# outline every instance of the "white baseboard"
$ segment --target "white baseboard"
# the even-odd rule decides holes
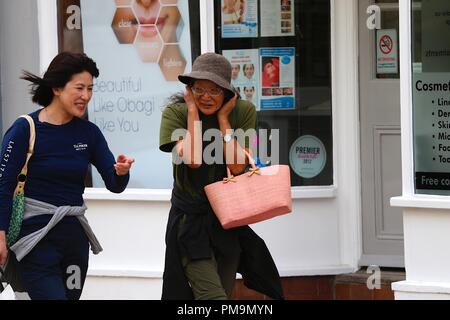
[[[101,277],[124,278],[133,278],[156,279],[162,279],[163,269],[154,269],[139,267],[131,267],[121,268],[117,267],[105,268],[94,268],[89,269],[87,273],[88,277]],[[279,268],[279,272],[282,277],[317,276],[333,275],[342,274],[357,272],[357,268],[354,268],[348,265],[329,265],[331,266],[292,267],[294,268],[284,267]]]

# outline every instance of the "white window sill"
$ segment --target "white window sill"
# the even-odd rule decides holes
[[[123,193],[117,194],[112,193],[104,188],[86,188],[85,192],[83,196],[85,200],[105,200],[109,201],[113,200],[120,201],[143,201],[166,202],[170,201],[172,189],[126,189]],[[335,186],[326,186],[322,187],[292,187],[292,199],[312,199],[335,198],[336,196],[337,190]]]
[[[119,194],[112,193],[105,188],[86,188],[83,197],[86,200],[102,200],[131,201],[148,201],[163,202],[170,201],[171,195],[171,190],[167,189],[127,189],[123,192]]]
[[[441,294],[446,294],[446,295],[450,294],[450,284],[443,282],[436,282],[414,281],[402,281],[398,282],[392,283],[392,290],[397,291],[411,293],[420,293]]]
[[[337,194],[337,188],[334,186],[312,186],[308,187],[295,187],[291,188],[292,199],[314,199],[331,198],[335,198]]]
[[[450,209],[450,197],[446,196],[421,195],[420,195],[414,195],[410,196],[403,196],[395,197],[391,198],[390,202],[391,206],[395,207],[414,208],[418,208],[441,209]]]

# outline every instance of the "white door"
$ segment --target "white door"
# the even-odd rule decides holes
[[[400,125],[400,97],[398,40],[399,30],[399,19],[398,0],[359,0],[359,7],[360,21],[359,25],[360,103],[360,122],[362,186],[362,231],[363,245],[360,265],[375,265],[389,267],[404,267],[404,262],[402,209],[390,207],[390,198],[401,194],[401,148]],[[368,6],[376,5],[381,9],[380,13],[381,21],[379,30],[370,30],[366,22],[370,16],[367,12]]]

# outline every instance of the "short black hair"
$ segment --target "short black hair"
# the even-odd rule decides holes
[[[43,77],[39,77],[27,71],[23,71],[21,79],[26,80],[31,82],[31,88],[30,92],[33,102],[45,107],[51,103],[54,97],[53,90],[55,88],[62,88],[72,79],[73,75],[81,73],[85,71],[89,72],[93,77],[97,78],[99,75],[99,71],[95,62],[89,57],[83,53],[61,52],[53,59]]]

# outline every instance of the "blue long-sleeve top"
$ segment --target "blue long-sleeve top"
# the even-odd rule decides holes
[[[129,174],[122,176],[117,175],[114,168],[115,160],[100,129],[93,123],[76,117],[66,124],[60,125],[54,125],[38,120],[39,110],[30,114],[35,123],[36,137],[34,151],[28,165],[28,173],[24,191],[25,196],[57,206],[79,206],[83,205],[84,181],[90,163],[94,165],[102,177],[108,190],[115,193],[121,193],[126,187],[129,180]],[[25,163],[29,142],[30,131],[28,120],[19,117],[4,135],[1,151],[0,168],[0,230],[8,230],[11,215],[13,194],[17,183],[17,177]]]

